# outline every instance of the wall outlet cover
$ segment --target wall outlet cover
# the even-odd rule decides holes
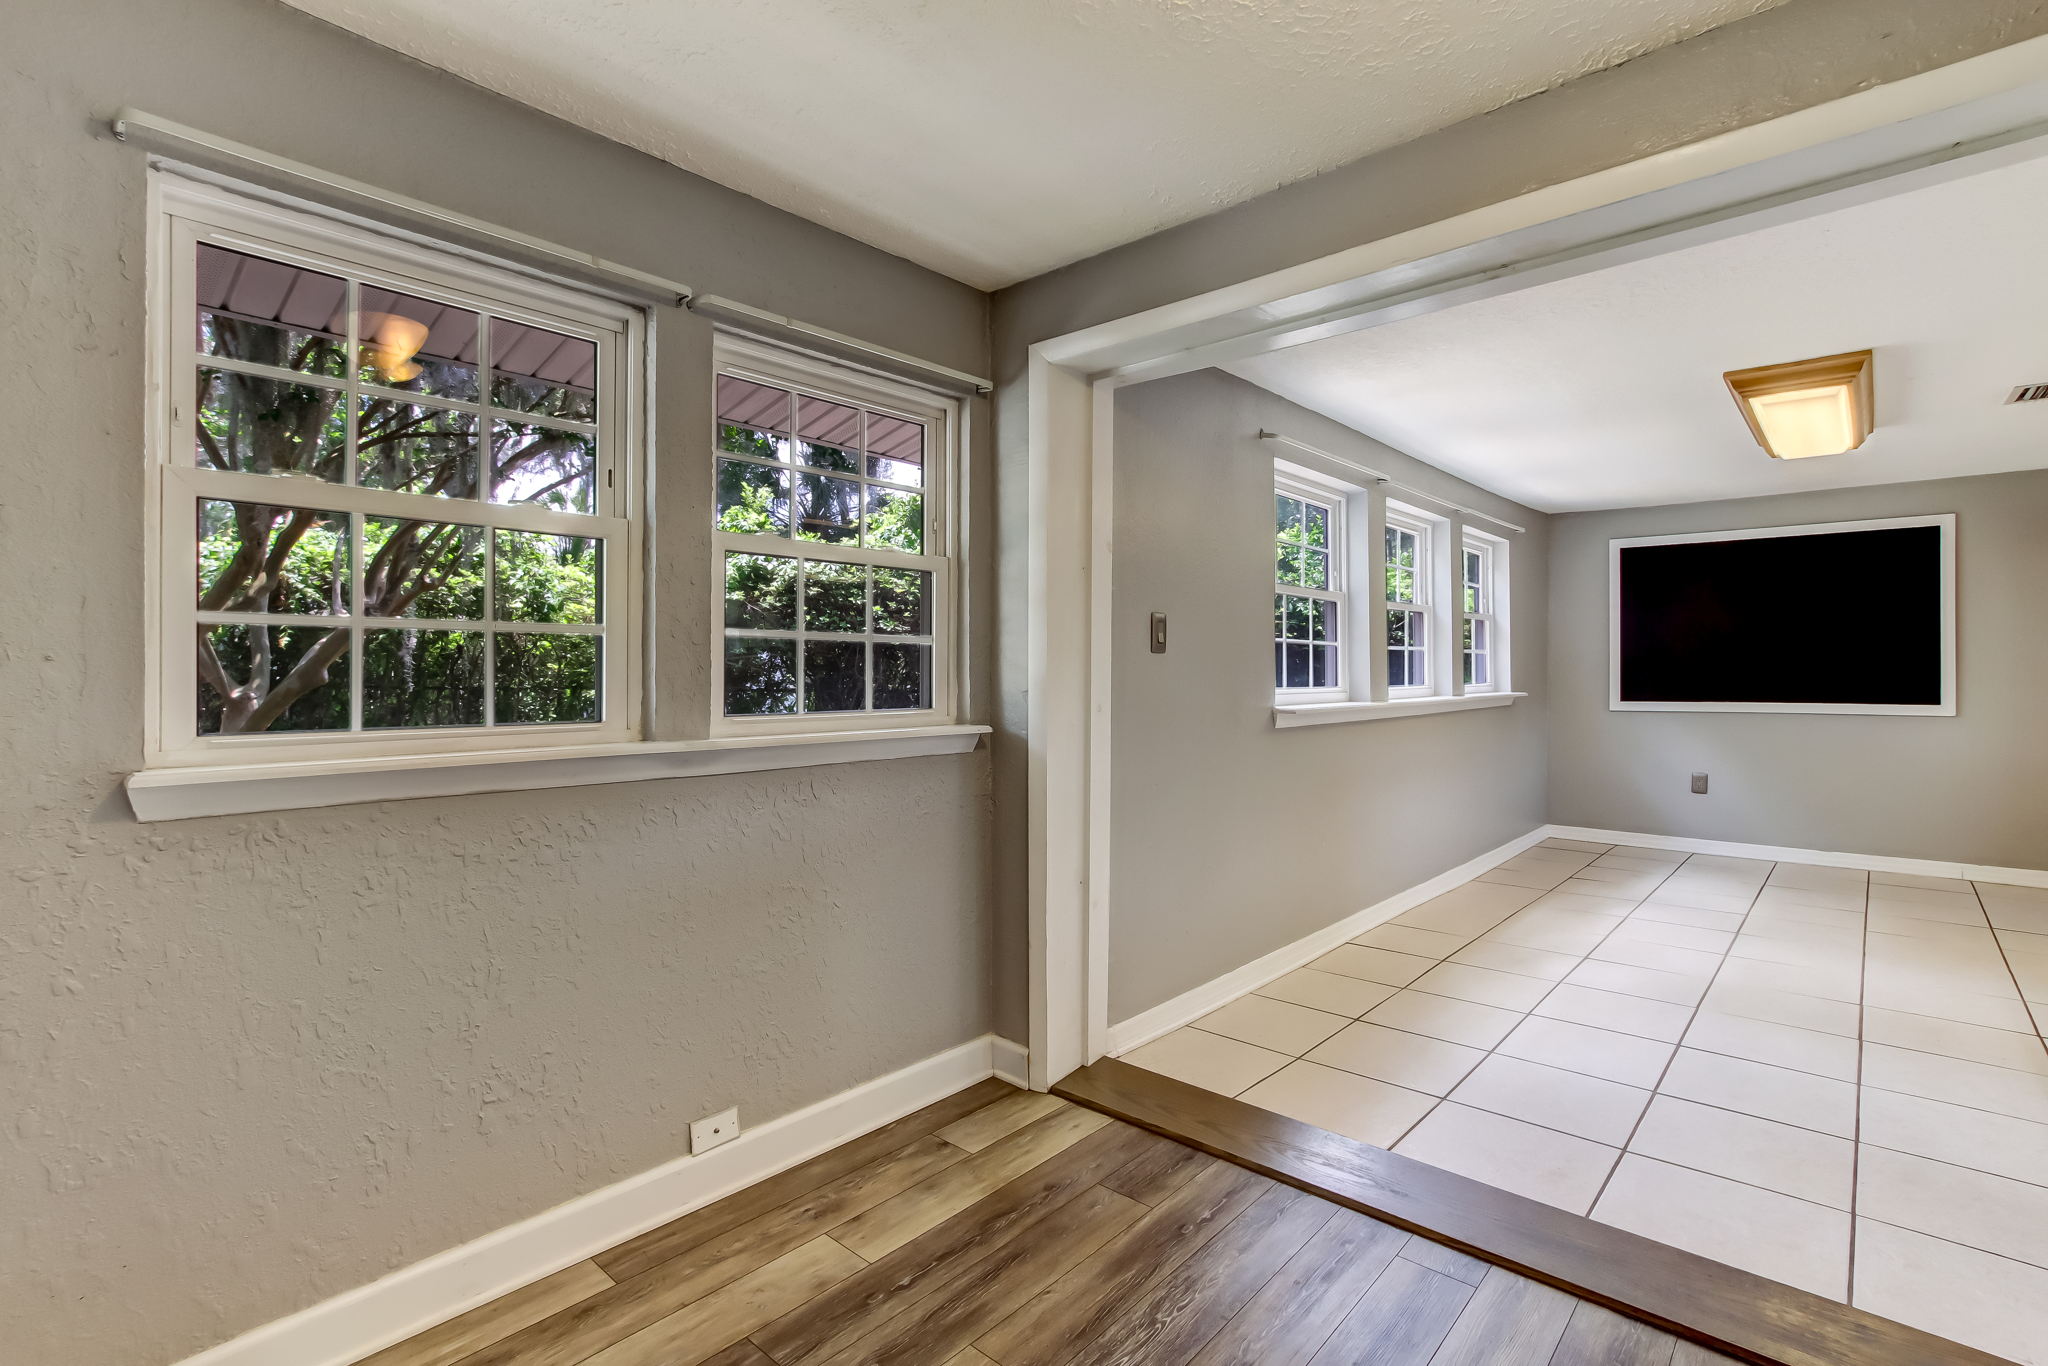
[[[1709,774],[1702,772],[1696,772],[1691,775],[1690,788],[1691,793],[1701,795],[1707,794],[1709,789]]]
[[[737,1136],[740,1126],[737,1106],[693,1122],[690,1127],[690,1150],[692,1154],[700,1154],[718,1146]]]

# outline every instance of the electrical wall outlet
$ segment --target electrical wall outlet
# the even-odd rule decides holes
[[[1707,795],[1709,788],[1709,774],[1702,772],[1696,772],[1691,775],[1690,790],[1692,794]]]
[[[700,1154],[718,1146],[737,1136],[740,1127],[737,1106],[693,1122],[690,1127],[690,1149],[693,1154]]]

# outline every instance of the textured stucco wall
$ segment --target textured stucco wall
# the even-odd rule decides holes
[[[1025,788],[1027,537],[1026,357],[1030,344],[1381,238],[1525,192],[1756,123],[2048,32],[2048,0],[1790,0],[1782,5],[1225,210],[1000,291],[994,301],[998,525],[996,684],[996,1015],[998,1028],[1021,1038],[1026,1012]]]
[[[1553,519],[1550,680],[1552,699],[1549,810],[1556,822],[1659,834],[2039,869],[2048,864],[2048,728],[2039,706],[2048,657],[2040,594],[2048,578],[2048,474],[2047,470],[1727,501],[1561,515]],[[1613,538],[1935,514],[1957,514],[1959,709],[1955,717],[1913,717],[1617,712],[1608,710],[1608,542]],[[1695,770],[1711,773],[1710,794],[1690,795],[1687,779]]]
[[[753,1125],[981,1034],[989,1027],[988,891],[989,763],[986,754],[151,825],[134,823],[118,787],[142,753],[144,208],[142,155],[99,134],[105,118],[126,104],[972,371],[986,366],[986,299],[971,290],[423,68],[266,0],[68,0],[10,8],[0,52],[0,360],[12,425],[0,490],[0,1261],[0,1360],[89,1366],[147,1366],[173,1359],[685,1151],[688,1120],[736,1102]],[[658,648],[663,734],[703,733],[708,702],[708,327],[673,309],[659,316]]]
[[[1233,376],[1210,370],[1119,390],[1116,405],[1112,915],[1110,919],[1110,1020],[1124,1020],[1544,823],[1547,517],[1467,484]],[[1272,722],[1273,457],[1315,461],[1256,439],[1260,429],[1274,430],[1529,529],[1509,538],[1514,686],[1533,695],[1504,708],[1279,731]],[[1146,618],[1155,610],[1169,613],[1169,650],[1150,654]]]

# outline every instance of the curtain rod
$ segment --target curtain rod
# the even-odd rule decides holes
[[[301,197],[392,226],[455,242],[473,252],[491,253],[633,302],[681,307],[694,294],[689,286],[512,229],[475,218],[213,135],[130,107],[109,121],[113,137],[182,163],[251,182],[269,190]]]
[[[1381,485],[1412,494],[1465,515],[1478,518],[1517,533],[1525,533],[1527,528],[1476,509],[1459,504],[1423,490],[1396,481],[1384,473],[1280,433],[1261,429],[1257,434],[1260,440],[1277,442],[1332,462],[1370,477]]]

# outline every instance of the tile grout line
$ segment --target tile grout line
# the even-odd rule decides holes
[[[1709,976],[1698,1000],[1692,1008],[1692,1015],[1661,1069],[1657,1078],[1650,1090],[1650,1097],[1637,1117],[1626,1139],[1620,1146],[1620,1151],[1614,1163],[1608,1172],[1587,1211],[1587,1217],[1592,1217],[1592,1211],[1596,1208],[1610,1185],[1622,1159],[1629,1154],[1643,1122],[1668,1078],[1669,1071],[1692,1028],[1696,1027],[1699,1013],[1720,974],[1725,968],[1729,957],[1755,905],[1777,864],[1773,862],[1770,869],[1766,870],[1764,879],[1753,894],[1731,939],[1729,949],[1722,954],[1720,962]],[[1680,869],[1687,867],[1698,854],[1689,857],[1674,870],[1672,876]],[[1648,1157],[1647,1153],[1638,1155]]]

